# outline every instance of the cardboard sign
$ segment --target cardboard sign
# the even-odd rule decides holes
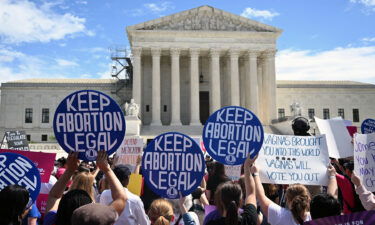
[[[143,138],[132,137],[128,138],[126,137],[119,148],[116,153],[117,160],[116,161],[116,165],[121,164],[127,165],[132,167],[130,171],[134,171],[134,167],[136,166],[136,162],[139,155],[142,155],[144,143],[143,142]]]
[[[322,185],[326,186],[328,184],[327,167],[329,160],[328,154],[326,146],[325,136],[291,136],[283,135],[265,134],[264,142],[256,163],[261,168],[260,173],[260,178],[263,183],[288,184],[292,184],[297,183],[309,185]]]
[[[329,157],[336,158],[336,159],[340,158],[344,158],[348,157],[353,156],[353,150],[352,139],[349,134],[348,130],[345,125],[342,119],[323,120],[316,117],[315,116],[315,120],[321,134],[325,134],[327,142]]]
[[[86,161],[92,161],[96,159],[98,150],[105,150],[109,155],[115,152],[121,144],[124,138],[126,128],[124,115],[121,109],[116,102],[107,95],[98,91],[88,90],[83,90],[72,93],[63,100],[57,108],[54,117],[53,126],[56,139],[63,149],[67,152],[79,152],[79,158]]]
[[[318,219],[303,223],[306,225],[358,225],[371,225],[375,224],[375,211],[371,210],[372,211],[367,211],[355,213],[353,213],[346,215],[327,217]]]
[[[5,152],[20,154],[26,157],[31,160],[38,169],[40,174],[42,184],[43,183],[48,183],[50,178],[50,176],[54,168],[54,162],[56,157],[56,153],[45,153],[41,152],[21,151],[4,149],[0,149],[0,153]]]
[[[210,156],[214,159],[226,165],[239,165],[243,164],[249,154],[252,159],[260,150],[263,142],[264,134],[263,128],[261,123],[254,113],[244,108],[235,106],[229,106],[218,110],[211,115],[205,124],[202,135],[205,148]]]
[[[225,173],[232,181],[236,181],[240,179],[241,173],[241,169],[242,165],[237,165],[231,166],[229,165],[225,165]]]
[[[365,120],[364,120],[361,126],[361,130],[362,134],[373,133],[375,132],[375,120],[373,119],[367,119]]]
[[[367,134],[360,134],[356,133],[354,140],[354,170],[358,176],[360,176],[362,180],[362,184],[366,187],[366,189],[372,192],[375,192],[375,133]]]
[[[147,147],[143,155],[142,162],[142,170],[145,181],[149,188],[162,197],[172,199],[179,198],[179,193],[181,192],[183,196],[190,195],[200,184],[204,175],[205,167],[205,163],[203,154],[198,144],[190,137],[184,134],[176,132],[168,132],[160,135],[154,139]]]
[[[0,190],[1,190],[10,185],[15,184],[25,187],[29,191],[30,197],[29,201],[28,206],[31,206],[35,201],[40,191],[41,183],[40,175],[38,170],[32,161],[25,157],[19,154],[11,153],[0,153]]]
[[[129,191],[138,196],[140,196],[142,192],[143,184],[143,180],[142,175],[138,174],[131,173],[129,180],[129,183],[127,187]]]
[[[9,131],[5,132],[5,137],[7,141],[8,147],[9,149],[20,150],[24,150],[28,151],[29,149],[29,147],[25,131]]]

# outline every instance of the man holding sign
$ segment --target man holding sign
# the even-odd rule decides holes
[[[207,121],[204,127],[202,136],[205,148],[211,157],[220,162],[227,165],[242,165],[248,155],[252,158],[258,153],[262,146],[264,133],[262,125],[257,117],[250,111],[244,108],[235,106],[228,106],[217,111],[212,114]]]
[[[204,157],[198,144],[193,139],[186,135],[175,132],[168,132],[160,135],[153,140],[147,147],[143,155],[142,162],[142,169],[145,180],[149,188],[162,197],[173,199],[179,198],[179,193],[185,196],[193,192],[199,186],[204,175],[205,167]]]
[[[121,144],[124,138],[126,127],[123,112],[116,102],[107,95],[98,91],[88,90],[81,90],[73,93],[65,98],[59,105],[56,110],[54,117],[54,132],[58,142],[66,152],[79,152],[79,158],[86,161],[92,161],[96,159],[98,149],[104,150],[109,155],[115,152]]]

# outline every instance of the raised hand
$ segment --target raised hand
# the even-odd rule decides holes
[[[108,156],[106,152],[104,151],[98,151],[97,159],[96,162],[97,166],[101,171],[105,172],[110,170],[110,166],[109,166],[107,158]]]
[[[73,172],[76,171],[79,165],[78,154],[78,152],[72,152],[74,153],[70,153],[68,156],[66,164],[66,170]]]
[[[355,186],[356,184],[356,188],[357,187],[361,185],[361,181],[360,177],[358,177],[356,173],[353,171],[351,178],[351,182],[352,181]]]

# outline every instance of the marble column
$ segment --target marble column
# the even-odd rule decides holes
[[[246,76],[246,86],[248,87],[246,90],[246,107],[249,109],[258,116],[259,111],[258,110],[258,100],[259,98],[258,87],[257,60],[258,52],[253,50],[249,50],[251,51],[248,51],[248,61],[249,59],[248,66]]]
[[[269,82],[270,92],[269,107],[270,119],[271,121],[275,119],[277,119],[277,115],[276,96],[276,87],[277,89],[276,82],[276,77],[275,62],[275,58],[276,50],[269,50],[267,54],[268,59],[270,83]]]
[[[275,62],[274,64],[275,51],[273,50],[268,50],[264,52],[263,53],[263,60],[264,60],[262,69],[263,75],[263,79],[262,84],[264,104],[263,110],[264,114],[264,120],[263,122],[267,125],[271,124],[272,119],[276,119],[276,91],[275,68]]]
[[[263,86],[263,61],[264,61],[260,54],[259,56],[258,54],[257,72],[258,82],[258,95],[259,93],[258,102],[258,111],[259,117],[258,117],[263,123],[264,119],[264,115],[263,108],[264,102],[263,91],[264,93]]]
[[[210,49],[211,62],[210,64],[211,68],[210,70],[211,74],[210,79],[210,108],[210,114],[221,108],[221,103],[220,82],[220,49]]]
[[[199,48],[191,48],[189,49],[190,53],[190,125],[201,125],[199,115],[200,117],[200,112],[199,91],[199,50],[200,52]]]
[[[172,110],[171,121],[171,125],[176,125],[174,126],[183,125],[181,124],[180,115],[180,67],[179,63],[180,59],[180,49],[178,48],[171,48],[170,51],[172,64],[171,67],[171,104]]]
[[[132,96],[133,100],[134,98],[135,103],[139,104],[140,108],[140,113],[142,113],[142,103],[141,99],[142,95],[141,75],[141,58],[142,48],[140,47],[134,47],[132,48],[133,64],[133,79]]]
[[[160,61],[161,49],[159,48],[151,48],[152,60],[152,118],[151,125],[161,125],[161,114],[160,107],[161,103],[160,82]]]
[[[230,104],[234,106],[239,106],[240,104],[240,95],[239,76],[239,50],[237,49],[231,49],[229,52],[230,57],[230,61],[231,75],[230,74],[231,79],[230,80],[231,100]]]

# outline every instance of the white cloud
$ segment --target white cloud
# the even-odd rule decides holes
[[[280,15],[279,13],[266,10],[259,10],[248,7],[249,8],[245,8],[243,12],[242,11],[241,16],[249,18],[259,18],[268,20],[272,20],[273,17]]]
[[[161,13],[170,9],[173,9],[174,7],[171,2],[161,2],[160,4],[154,3],[150,3],[144,4],[144,7],[148,9],[152,12],[156,14],[157,14]]]
[[[361,40],[364,42],[375,42],[375,37],[370,38],[368,37],[364,38]]]
[[[374,6],[375,6],[375,0],[350,0],[350,2],[355,3],[359,3],[369,7]]]
[[[67,67],[72,66],[78,66],[78,64],[76,62],[68,60],[62,59],[56,59],[56,61],[59,66],[64,66],[62,67],[69,66]]]
[[[142,16],[147,14],[149,13],[154,14],[160,16],[162,16],[162,13],[168,10],[173,9],[175,8],[173,4],[171,2],[167,1],[163,2],[157,3],[150,3],[142,4],[144,5],[140,8],[137,8],[129,10],[125,10],[124,12],[134,17]]]
[[[370,46],[366,47],[356,47],[338,48],[330,50],[318,52],[314,52],[310,50],[295,50],[289,49],[280,51],[277,56],[276,61],[277,79],[284,80],[352,80],[354,81],[375,83],[375,46]]]
[[[27,0],[0,0],[0,36],[2,40],[7,43],[36,42],[48,42],[52,40],[59,40],[74,34],[95,35],[92,31],[87,30],[85,26],[85,19],[71,14],[70,13],[60,14],[52,10],[54,5],[47,3],[41,6],[38,6],[34,3]]]

